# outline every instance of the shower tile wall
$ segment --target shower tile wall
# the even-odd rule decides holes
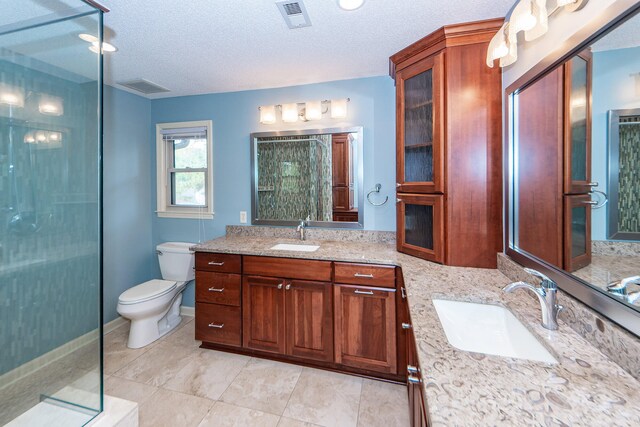
[[[621,118],[620,123],[621,123],[619,136],[620,146],[619,196],[618,207],[619,216],[618,221],[618,230],[621,232],[640,232],[640,171],[638,167],[640,163],[640,117],[630,117],[628,118]]]

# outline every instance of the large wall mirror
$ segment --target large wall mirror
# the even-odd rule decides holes
[[[340,228],[362,228],[364,223],[362,184],[363,180],[363,162],[362,127],[256,133],[251,134],[253,180],[252,185],[252,224],[275,225],[296,225],[302,220],[308,220],[309,225]]]
[[[541,75],[509,89],[509,136],[508,254],[525,265],[545,268],[556,278],[563,289],[636,334],[640,332],[640,19],[636,7],[596,36],[579,46],[567,57]]]

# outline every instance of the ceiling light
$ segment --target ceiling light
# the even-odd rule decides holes
[[[344,10],[350,11],[355,10],[359,8],[364,4],[364,0],[338,0],[338,6]]]
[[[90,34],[82,33],[83,34],[79,34],[78,37],[83,40],[90,43],[96,43],[98,42],[98,38],[97,37]]]
[[[260,123],[265,124],[274,124],[276,121],[276,109],[275,105],[270,105],[264,106],[259,107],[260,115]]]
[[[348,99],[341,99],[331,100],[331,118],[346,118],[347,114],[347,102],[350,100]]]
[[[297,103],[291,103],[287,104],[282,104],[282,118],[283,122],[290,123],[296,122],[298,119],[298,110]]]
[[[322,118],[322,101],[311,101],[306,103],[305,112],[305,120],[318,120]]]
[[[117,48],[114,46],[106,42],[102,42],[102,49],[103,53],[106,52],[116,52]],[[98,42],[93,42],[89,48],[89,50],[90,50],[95,53],[99,53]]]

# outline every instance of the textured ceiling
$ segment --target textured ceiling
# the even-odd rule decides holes
[[[118,53],[107,55],[104,80],[113,86],[115,82],[141,77],[168,88],[171,92],[150,97],[161,97],[266,88],[387,74],[389,56],[443,25],[505,16],[514,0],[367,0],[364,7],[349,13],[338,8],[335,0],[306,0],[305,4],[312,23],[311,27],[289,30],[273,0],[192,0],[188,1],[162,0],[101,0],[111,10],[104,19],[110,33],[107,39],[119,48]]]

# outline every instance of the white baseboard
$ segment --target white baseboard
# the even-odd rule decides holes
[[[180,305],[180,314],[182,315],[194,317],[195,315],[195,307],[191,307],[182,305],[181,307]]]
[[[126,319],[120,316],[117,317],[117,318],[103,325],[103,334],[107,335],[106,334],[113,331],[114,330],[125,324],[129,323],[129,320]]]

